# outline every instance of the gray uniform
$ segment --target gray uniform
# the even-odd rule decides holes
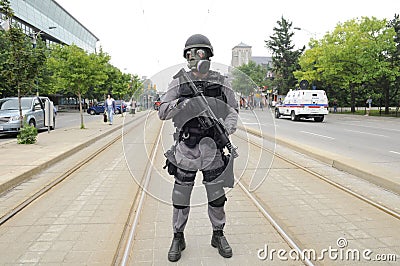
[[[187,100],[189,107],[184,104],[177,104],[180,97],[181,97],[179,79],[174,79],[169,85],[167,92],[161,97],[161,103],[158,114],[160,119],[164,120],[173,119],[178,132],[180,131],[180,137],[173,149],[174,151],[177,169],[175,176],[175,182],[172,197],[174,207],[173,214],[173,225],[174,233],[179,232],[183,232],[189,215],[190,207],[190,197],[197,171],[201,170],[203,174],[203,183],[206,188],[208,200],[208,214],[214,230],[222,230],[225,224],[225,217],[224,206],[226,199],[222,182],[217,177],[221,175],[225,168],[224,157],[220,149],[211,135],[203,137],[192,145],[189,145],[181,140],[183,127],[184,123],[194,117],[198,117],[203,110],[196,110],[196,98]],[[238,105],[234,93],[225,78],[219,86],[224,96],[224,101],[211,97],[207,97],[207,99],[217,117],[223,122],[227,130],[228,134],[232,134],[236,129],[238,117]],[[223,116],[218,110],[224,109]],[[203,80],[196,79],[192,78],[195,82]],[[180,125],[177,121],[184,121]],[[187,132],[187,137],[191,134]]]

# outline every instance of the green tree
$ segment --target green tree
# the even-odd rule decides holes
[[[6,20],[10,20],[14,15],[14,13],[11,7],[10,1],[8,0],[0,0],[0,13],[1,13],[5,16]]]
[[[6,35],[4,31],[0,31],[0,46],[2,50],[0,54],[0,95],[7,95],[8,92],[6,84],[6,77],[5,75],[6,63],[8,60],[10,52],[10,46],[9,41],[6,37]]]
[[[88,54],[83,50],[75,45],[67,46],[54,45],[51,54],[51,56],[48,61],[48,65],[53,73],[53,83],[59,90],[64,88],[68,91],[73,93],[78,96],[81,120],[81,129],[85,128],[83,119],[82,98],[91,87],[101,85],[106,80],[107,76],[105,72],[105,65],[108,61],[108,57],[102,57],[95,54]]]
[[[7,36],[5,31],[0,30],[0,45],[2,52],[1,50],[0,57],[0,91],[4,96],[3,92],[7,93],[8,89],[6,82],[7,82],[7,77],[5,76],[9,73],[6,72],[7,67],[7,63],[10,56],[10,51],[11,45],[8,36]],[[12,18],[14,14],[13,15],[13,10],[11,9],[10,2],[7,0],[0,0],[0,13],[5,15],[4,16],[9,22],[11,17]]]
[[[291,39],[295,33],[291,30],[292,26],[292,22],[289,21],[282,17],[280,18],[282,19],[277,21],[278,27],[273,28],[274,32],[270,39],[265,41],[266,47],[272,51],[272,61],[273,65],[272,70],[274,72],[275,76],[273,83],[274,86],[277,87],[279,94],[285,94],[290,89],[294,88],[297,82],[296,78],[294,77],[293,72],[300,69],[298,62],[299,58],[305,49],[305,46],[301,49],[295,50]]]
[[[354,113],[358,95],[359,103],[364,104],[367,97],[371,96],[377,100],[382,95],[388,95],[393,83],[399,75],[399,68],[394,65],[391,59],[395,50],[394,40],[394,31],[392,27],[388,27],[386,20],[379,20],[375,18],[364,17],[360,19],[354,19],[338,24],[332,33],[328,33],[319,41],[314,43],[311,49],[307,50],[300,59],[301,70],[294,73],[297,79],[307,79],[310,81],[322,84],[326,87],[336,87],[335,95],[347,95],[342,101],[350,101],[351,109]],[[388,110],[389,102],[388,97],[385,104]],[[347,91],[345,94],[340,91],[343,87]]]
[[[130,75],[122,73],[119,69],[109,64],[108,68],[107,69],[107,74],[108,78],[106,83],[105,84],[108,88],[108,93],[114,94],[114,98],[122,99],[128,92],[128,88],[130,79]]]
[[[243,72],[238,68],[234,68],[232,71],[233,78],[232,82],[232,86],[233,90],[239,93],[243,96],[248,96],[252,94],[252,93],[256,91],[257,86],[254,82],[247,74]]]
[[[247,96],[254,92],[259,88],[267,85],[266,76],[267,70],[262,65],[258,65],[253,61],[249,61],[249,63],[238,67],[233,72],[234,79],[232,83],[233,89],[238,92],[242,94]]]
[[[143,82],[142,82],[137,74],[133,74],[135,75],[131,75],[128,94],[130,98],[131,99],[138,100],[138,96],[143,93]]]
[[[105,100],[108,93],[113,94],[114,98],[118,98],[123,99],[128,94],[130,78],[131,75],[122,73],[119,69],[108,62],[110,57],[100,49],[98,56],[104,59],[104,71],[106,75],[106,80],[101,84],[95,88],[96,97],[94,98],[100,99],[100,98]]]
[[[22,112],[21,103],[21,97],[32,92],[40,70],[43,66],[46,59],[45,58],[43,46],[34,50],[30,38],[16,25],[10,24],[10,28],[4,33],[2,33],[2,42],[6,44],[4,56],[5,61],[1,65],[1,79],[4,83],[4,88],[14,95],[16,89],[19,101],[20,123],[21,129],[23,126]],[[8,0],[2,0],[0,3],[0,12],[5,15],[6,20],[10,22],[14,14]]]
[[[238,69],[250,77],[258,87],[262,87],[267,84],[266,83],[266,79],[267,69],[261,65],[257,65],[254,61],[249,61],[249,63],[245,65],[239,66]]]
[[[112,89],[111,93],[116,96],[114,96],[114,98],[116,97],[117,99],[124,100],[128,97],[129,87],[130,78],[130,74],[122,73],[119,69],[114,67],[114,71],[115,75],[111,85]],[[121,105],[121,114],[123,117],[123,111]]]
[[[47,47],[45,42],[38,38],[37,44],[35,49],[42,49],[42,52],[39,71],[38,70],[38,75],[36,81],[37,91],[38,93],[48,95],[57,93],[56,87],[52,82],[52,77],[53,73],[52,71],[48,66],[47,62],[51,55],[51,51],[52,50]]]
[[[389,21],[388,26],[393,28],[393,29],[395,33],[394,41],[395,45],[396,48],[393,50],[393,54],[389,57],[392,65],[394,69],[400,69],[400,21],[399,14],[395,14],[393,19]],[[395,106],[399,107],[400,105],[400,76],[396,76],[395,80],[392,87],[393,87],[392,99],[394,102]]]

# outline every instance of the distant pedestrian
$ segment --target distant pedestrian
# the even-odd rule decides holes
[[[337,111],[337,102],[338,101],[334,100],[333,105],[333,112],[336,113]]]
[[[134,100],[132,100],[131,106],[132,110],[132,114],[135,114],[136,110],[136,101]]]
[[[370,96],[369,97],[366,101],[366,107],[367,111],[365,116],[369,116],[370,111],[372,104],[372,100]]]
[[[116,109],[115,100],[113,99],[111,94],[108,94],[105,104],[105,109],[107,113],[108,117],[109,124],[112,125],[113,123],[113,116],[115,113]]]

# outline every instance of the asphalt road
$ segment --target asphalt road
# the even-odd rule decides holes
[[[259,110],[251,111],[242,109],[240,112],[241,122],[244,126],[248,126],[262,130],[265,134],[273,135],[323,150],[382,167],[383,167],[398,174],[400,167],[400,118],[370,117],[355,115],[330,114],[326,116],[324,122],[320,123],[309,120],[292,121],[288,118],[273,119],[273,114],[265,109],[263,111]]]
[[[56,129],[54,130],[62,130],[63,128],[76,127],[80,128],[80,113],[75,111],[73,112],[58,112],[56,118]],[[90,115],[86,113],[83,114],[84,118],[84,123],[92,121],[98,119],[98,120],[102,120],[103,119],[102,115]],[[0,143],[15,139],[17,135],[6,135],[0,134]],[[47,129],[41,129],[38,134],[42,134],[47,133]]]

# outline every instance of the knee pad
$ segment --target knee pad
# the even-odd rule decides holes
[[[224,195],[214,200],[209,202],[208,204],[213,207],[222,207],[224,206],[226,201],[227,201],[227,199],[225,195],[224,193]]]
[[[176,182],[175,181],[174,186],[172,193],[172,201],[174,206],[179,209],[183,209],[184,208],[190,206],[190,201],[191,193],[193,188],[194,182],[186,183],[180,183]]]
[[[219,205],[223,206],[226,200],[224,188],[223,190],[223,181],[221,180],[217,182],[204,182],[205,187],[206,189],[208,201],[210,205],[215,207],[221,207],[219,206],[214,206],[215,205]]]
[[[173,204],[173,206],[177,209],[184,209],[189,207],[187,206],[177,205]]]

